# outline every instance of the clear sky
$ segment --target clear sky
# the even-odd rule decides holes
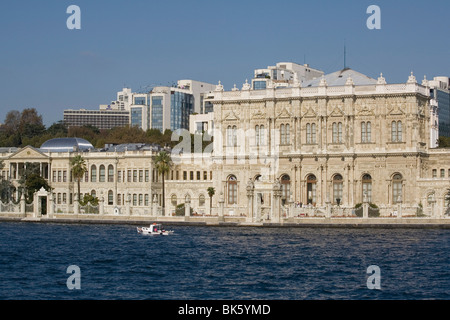
[[[127,1],[105,0],[8,0],[3,2],[0,12],[0,122],[4,122],[7,111],[35,107],[42,116],[47,126],[63,118],[63,110],[70,108],[98,109],[98,105],[110,103],[125,85],[135,91],[147,86],[174,84],[178,79],[191,79],[213,83],[221,81],[227,91],[236,83],[239,89],[246,80],[252,78],[253,70],[288,61],[304,63],[328,73],[343,69],[344,41],[347,48],[347,66],[375,78],[382,72],[388,83],[406,82],[412,70],[420,83],[424,75],[429,79],[435,76],[450,76],[450,38],[449,34],[450,0],[411,1],[347,0],[332,1],[272,0],[183,0],[131,0]],[[81,8],[81,30],[69,30],[65,24],[69,16],[65,11],[70,4]],[[369,30],[365,23],[371,15],[365,12],[370,5],[378,5],[381,10],[381,30]]]

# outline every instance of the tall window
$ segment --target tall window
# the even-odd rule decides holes
[[[202,207],[205,205],[205,196],[202,194],[200,194],[199,197],[199,206]]]
[[[280,144],[283,145],[288,145],[290,142],[290,125],[288,124],[281,124],[280,127]]]
[[[265,132],[264,129],[264,125],[256,125],[255,128],[255,140],[256,146],[260,146],[264,145],[264,136]]]
[[[339,174],[338,174],[333,177],[333,195],[334,203],[338,204],[341,203],[342,203],[343,195],[343,179],[341,175]]]
[[[317,199],[316,198],[316,190],[317,180],[315,175],[311,174],[312,175],[308,175],[307,180],[307,202],[308,204],[312,204],[316,203]]]
[[[92,165],[91,168],[91,182],[97,182],[97,169],[95,165]]]
[[[368,202],[372,202],[372,179],[370,175],[369,174],[365,174],[362,178],[362,198],[364,201],[364,196],[366,196]]]
[[[108,193],[108,205],[113,205],[114,195],[112,190],[109,190]]]
[[[332,139],[333,143],[342,143],[342,123],[340,122],[338,123],[333,123],[332,126]]]
[[[392,183],[393,189],[393,202],[394,204],[398,203],[402,201],[402,188],[403,178],[401,174],[397,173],[398,174],[394,174]]]
[[[361,125],[361,142],[363,143],[367,143],[371,142],[371,122],[362,122]]]
[[[105,166],[103,165],[102,164],[99,168],[99,182],[105,182]]]
[[[391,141],[394,142],[402,142],[402,122],[400,121],[393,121],[391,124]]]
[[[228,200],[228,204],[237,204],[237,180],[235,176],[233,175],[228,178],[227,185]]]
[[[227,146],[233,147],[237,146],[237,127],[235,126],[228,126],[227,131]]]
[[[281,185],[282,197],[281,197],[283,205],[284,205],[286,201],[290,198],[290,179],[289,175],[283,175],[281,178]]]
[[[114,182],[114,169],[113,165],[109,165],[108,168],[108,182]]]
[[[309,144],[315,144],[316,142],[316,125],[315,123],[309,124],[310,123],[306,124],[306,143]]]

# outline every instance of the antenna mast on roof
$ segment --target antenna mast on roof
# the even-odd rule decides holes
[[[346,69],[346,43],[344,38],[344,69]]]

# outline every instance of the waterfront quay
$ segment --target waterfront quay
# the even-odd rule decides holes
[[[254,222],[249,221],[244,217],[236,217],[226,216],[222,218],[215,216],[180,217],[158,216],[160,217],[142,216],[108,215],[88,214],[62,214],[51,217],[44,216],[40,217],[22,217],[15,214],[4,214],[0,216],[0,222],[56,223],[71,224],[112,224],[135,225],[146,225],[155,222],[173,226],[179,225],[186,226],[205,226],[228,227],[272,227],[303,228],[307,227],[330,228],[435,228],[450,229],[450,218],[412,217],[375,217],[371,218],[349,217],[304,217],[283,219],[277,223],[268,221]]]

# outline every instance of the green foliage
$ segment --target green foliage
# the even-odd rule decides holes
[[[93,196],[89,194],[85,194],[83,198],[79,201],[80,205],[85,206],[89,203],[90,204],[93,206],[97,206],[99,204],[99,200],[98,198]]]
[[[185,216],[185,204],[183,203],[176,206],[176,208],[175,215],[178,216]],[[193,209],[194,208],[190,207],[190,215],[194,214],[193,213]]]
[[[450,137],[448,137],[440,136],[438,140],[438,147],[441,148],[449,148],[450,146]]]

